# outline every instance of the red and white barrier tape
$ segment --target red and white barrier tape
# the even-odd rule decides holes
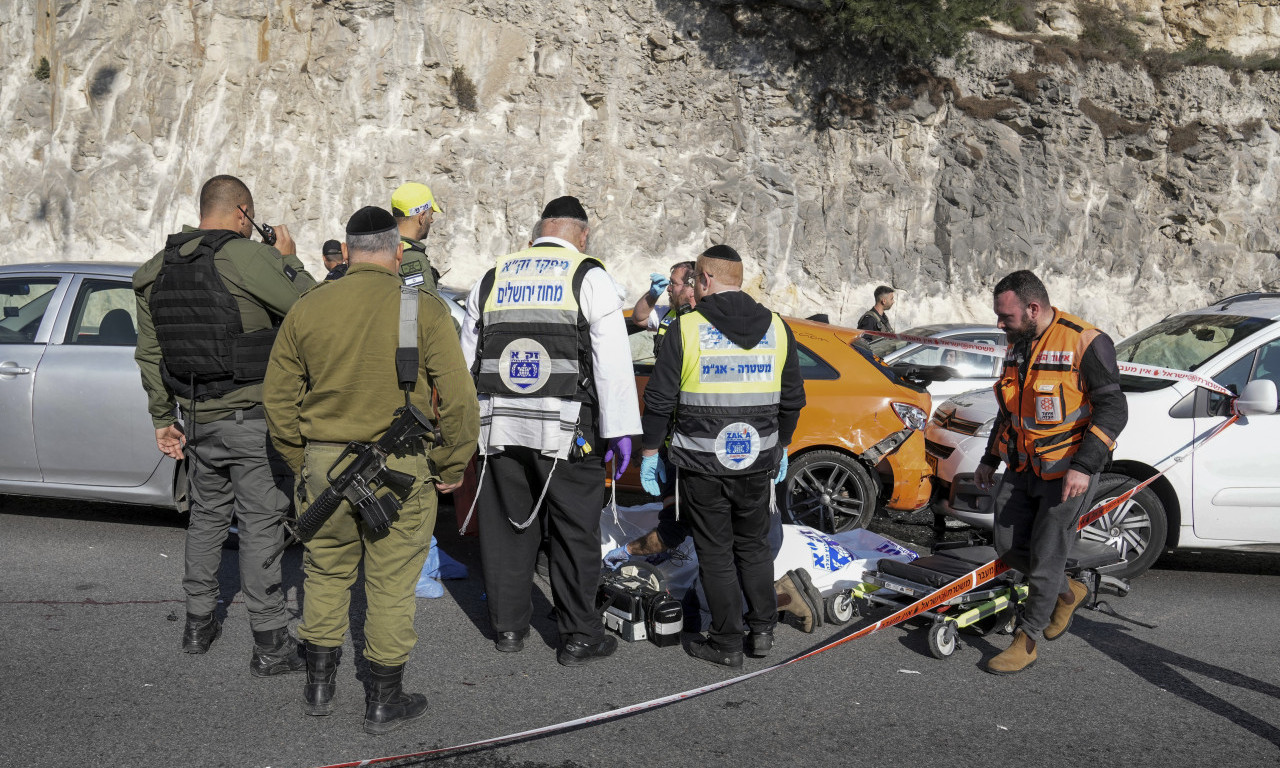
[[[1235,397],[1230,391],[1207,377],[1192,372],[1156,366],[1119,362],[1118,367],[1121,373],[1149,378],[1174,381],[1184,381],[1230,397]],[[1006,354],[1008,347],[903,334],[872,331],[861,331],[865,335],[904,341],[924,345],[941,347],[1002,357]]]
[[[1008,565],[998,559],[979,567],[918,601],[862,629],[780,663],[730,679],[573,720],[502,736],[426,751],[327,765],[321,768],[357,768],[400,760],[441,756],[465,750],[488,747],[567,730],[581,726],[595,724],[657,708],[719,690],[794,664],[851,641],[911,619],[977,587],[1008,570]],[[1081,516],[1077,528],[1081,530],[1120,506],[1167,472],[1180,460],[1180,455],[1198,442],[1203,445],[1239,419],[1239,413],[1234,414],[1200,439],[1189,444],[1173,458],[1169,467],[1101,506]]]
[[[320,768],[357,768],[400,760],[441,756],[465,750],[489,747],[558,732],[586,725],[595,724],[657,708],[717,691],[788,666],[877,631],[907,621],[973,589],[1010,569],[1002,560],[997,559],[983,565],[916,602],[864,628],[783,662],[726,680],[643,702],[572,720],[506,735],[426,751],[326,765]],[[1081,530],[1126,502],[1169,471],[1197,442],[1203,445],[1240,419],[1240,414],[1233,409],[1232,415],[1200,438],[1187,445],[1171,458],[1170,466],[1113,499],[1081,516],[1076,529]],[[1233,397],[1232,393],[1208,379],[1188,372],[1146,366],[1121,365],[1142,370],[1134,374],[1191,382]],[[882,336],[893,336],[877,332],[867,332]]]
[[[1150,378],[1177,381],[1184,381],[1220,394],[1230,397],[1236,397],[1231,391],[1207,377],[1192,372],[1147,365],[1119,362],[1118,367],[1121,373]]]
[[[860,331],[864,335],[898,340],[930,346],[936,346],[1002,357],[1006,354],[1007,346],[1002,346],[929,337],[924,337],[906,334],[872,331]]]

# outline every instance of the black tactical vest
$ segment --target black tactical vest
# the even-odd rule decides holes
[[[240,388],[263,381],[277,328],[244,333],[238,303],[222,280],[215,266],[215,253],[229,241],[241,236],[226,229],[172,234],[167,240],[161,269],[150,292],[149,303],[162,356],[161,374],[166,384],[177,396],[202,401],[221,396]],[[190,255],[180,254],[181,247],[197,237],[201,240]]]

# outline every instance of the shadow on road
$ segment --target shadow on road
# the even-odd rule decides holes
[[[1280,687],[1239,673],[1227,668],[1174,652],[1131,635],[1126,627],[1109,623],[1098,622],[1077,614],[1072,632],[1094,647],[1152,684],[1178,696],[1188,702],[1224,718],[1280,748],[1280,728],[1250,713],[1192,681],[1185,673],[1194,673],[1228,685],[1280,699]]]
[[[175,528],[187,528],[189,516],[171,508],[126,504],[19,496],[0,495],[0,514],[127,524]]]

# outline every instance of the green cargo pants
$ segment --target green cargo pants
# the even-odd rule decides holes
[[[413,624],[416,608],[415,588],[426,558],[436,519],[437,499],[432,472],[425,454],[403,457],[393,457],[387,462],[390,468],[416,476],[416,481],[408,494],[403,497],[399,517],[383,535],[368,535],[360,516],[346,500],[307,543],[304,561],[305,587],[302,622],[298,628],[299,637],[318,646],[342,646],[349,622],[350,593],[363,557],[367,612],[364,625],[365,655],[367,660],[388,666],[404,665],[418,638]],[[302,511],[329,486],[325,475],[342,450],[342,446],[329,443],[310,443],[306,448],[302,473],[307,498],[299,507]]]

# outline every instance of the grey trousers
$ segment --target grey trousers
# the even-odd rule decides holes
[[[262,563],[283,539],[283,520],[289,509],[292,479],[287,467],[269,444],[265,418],[235,420],[229,419],[195,426],[195,441],[188,440],[187,453],[191,503],[190,521],[186,539],[184,587],[187,613],[202,615],[214,612],[220,592],[218,574],[233,514],[238,522],[240,545],[238,554],[240,582],[252,630],[263,631],[285,627],[288,621],[281,581],[280,559],[264,570]]]
[[[994,546],[998,554],[1010,567],[1023,573],[1027,579],[1029,594],[1024,606],[1020,628],[1033,638],[1041,636],[1051,617],[1058,595],[1068,591],[1068,578],[1065,573],[1066,560],[1077,537],[1076,525],[1081,514],[1091,508],[1097,484],[1097,475],[1091,476],[1086,492],[1065,502],[1061,502],[1062,480],[1042,480],[1031,472],[1007,471],[995,492]]]

